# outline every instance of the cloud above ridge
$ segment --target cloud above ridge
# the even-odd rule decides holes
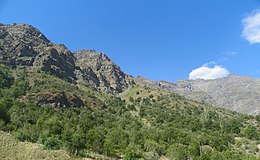
[[[189,73],[189,78],[190,80],[201,79],[207,80],[221,78],[226,77],[230,74],[228,70],[223,67],[219,65],[216,65],[215,62],[211,62],[193,70]],[[210,65],[215,65],[211,67],[210,66]]]

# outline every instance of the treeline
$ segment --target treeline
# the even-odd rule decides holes
[[[92,153],[96,153],[113,157],[120,157],[126,159],[159,159],[159,157],[164,156],[174,159],[193,159],[198,160],[217,159],[222,160],[231,159],[257,159],[255,154],[260,154],[257,147],[240,150],[241,146],[244,145],[243,141],[239,141],[234,137],[239,137],[243,139],[247,139],[251,142],[259,143],[260,132],[259,128],[260,116],[255,117],[238,114],[219,109],[215,109],[205,105],[189,101],[177,95],[151,95],[147,98],[136,98],[129,97],[129,102],[117,97],[108,97],[102,109],[98,109],[91,106],[86,106],[79,108],[52,108],[48,106],[39,106],[32,102],[26,102],[22,98],[30,88],[27,74],[25,69],[15,78],[11,75],[12,71],[8,68],[0,67],[0,129],[12,133],[15,137],[21,141],[29,141],[43,144],[48,149],[64,149],[76,156],[88,157]]]

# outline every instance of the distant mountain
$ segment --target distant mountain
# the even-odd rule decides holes
[[[62,44],[55,44],[50,41],[37,29],[30,25],[24,24],[16,24],[6,25],[0,24],[0,63],[15,68],[32,67],[53,74],[62,79],[66,79],[70,82],[85,82],[99,90],[106,91],[110,93],[119,93],[123,91],[128,87],[134,83],[133,78],[125,73],[104,54],[89,50],[83,50],[73,53]]]
[[[230,110],[253,115],[259,114],[260,106],[260,79],[257,79],[248,77],[233,75],[228,76],[230,77],[225,78],[221,78],[213,80],[204,80],[200,79],[194,80],[181,80],[176,83],[171,83],[163,81],[153,81],[140,77],[136,77],[135,80],[137,84],[148,87],[165,89],[172,92],[186,97],[186,98],[204,103],[212,104],[218,107],[222,107]]]

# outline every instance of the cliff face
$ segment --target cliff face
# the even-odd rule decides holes
[[[0,63],[13,67],[27,67],[31,66],[36,67],[44,71],[49,72],[61,78],[65,78],[72,82],[76,77],[74,73],[75,69],[75,58],[71,52],[63,45],[58,44],[54,44],[47,39],[40,31],[33,27],[29,25],[21,24],[14,24],[10,25],[0,25]]]
[[[214,105],[218,107],[222,107],[230,110],[253,115],[259,114],[260,106],[260,79],[256,79],[248,77],[239,76],[233,75],[228,76],[230,77],[211,80],[204,80],[200,79],[194,80],[182,80],[175,83],[171,83],[163,81],[152,81],[139,77],[135,78],[136,83],[140,85],[149,87],[154,88],[158,88],[165,89],[169,91],[173,92],[186,97],[186,98],[201,102],[210,104]]]
[[[84,50],[73,53],[61,44],[55,44],[50,41],[37,29],[30,25],[22,24],[16,24],[6,25],[0,24],[0,63],[15,68],[34,67],[46,72],[52,73],[58,77],[75,83],[81,81],[89,84],[99,90],[111,93],[119,93],[123,91],[131,85],[134,84],[133,78],[125,73],[103,53],[98,53],[94,51]]]
[[[97,52],[93,50],[81,50],[74,53],[77,59],[77,63],[76,64],[80,67],[81,73],[78,77],[79,80],[87,82],[94,86],[102,91],[106,91],[112,93],[120,93],[122,92],[130,86],[134,84],[134,82],[133,77],[130,76],[126,74],[121,70],[119,66],[118,66],[109,59],[105,54],[101,52]]]

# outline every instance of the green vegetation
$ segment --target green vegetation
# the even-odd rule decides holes
[[[248,159],[253,160],[260,156],[259,147],[260,136],[259,121],[259,117],[249,116],[231,112],[223,109],[217,109],[210,106],[185,99],[183,97],[165,92],[137,86],[128,90],[120,97],[105,95],[97,92],[86,86],[71,84],[55,77],[44,73],[38,73],[32,70],[18,70],[16,71],[1,67],[1,73],[0,90],[1,95],[0,102],[0,129],[6,132],[10,132],[14,136],[20,141],[26,141],[43,144],[45,149],[50,150],[58,150],[60,149],[68,151],[72,156],[96,158],[102,159],[102,155],[115,158],[132,159],[158,159],[163,156],[169,159],[193,159],[198,160],[217,159],[221,160],[232,159],[240,160]],[[81,107],[54,108],[47,105],[39,105],[33,95],[47,93],[54,94],[58,92],[63,92],[68,96],[76,96],[84,99],[85,106]]]
[[[7,160],[18,159],[27,159],[25,160],[33,159],[31,160],[38,159],[42,159],[61,160],[70,160],[74,159],[69,156],[66,151],[62,150],[44,150],[44,149],[43,145],[30,143],[28,142],[19,142],[11,135],[7,133],[0,131],[0,159],[2,160],[9,159]]]

